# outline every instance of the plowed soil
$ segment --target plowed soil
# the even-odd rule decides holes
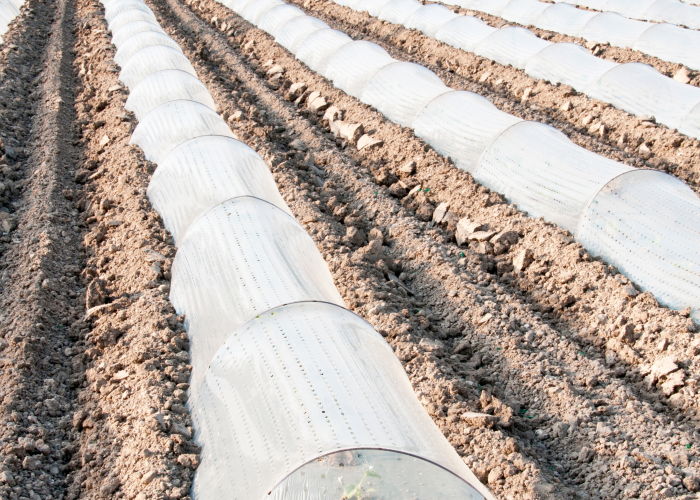
[[[700,489],[697,381],[700,377],[700,343],[687,313],[664,309],[611,266],[589,255],[569,234],[542,220],[529,218],[438,155],[410,131],[396,125],[309,70],[270,37],[214,1],[151,0],[150,4],[163,28],[182,48],[236,134],[265,158],[287,203],[322,251],[346,304],[384,334],[404,365],[420,400],[461,456],[498,498],[693,498]],[[101,5],[90,0],[43,2],[29,0],[29,10],[15,21],[5,43],[31,48],[0,54],[0,92],[7,100],[4,152],[1,319],[0,332],[2,441],[0,455],[0,498],[187,498],[198,456],[186,404],[189,373],[187,335],[167,299],[170,266],[176,250],[144,193],[154,168],[128,140],[136,122],[122,107],[128,93],[119,85]],[[618,149],[614,135],[628,129],[666,140],[677,136],[663,127],[635,125],[632,117],[556,87],[531,84],[535,96],[523,104],[513,88],[530,78],[516,70],[487,65],[505,81],[497,85],[465,63],[445,68],[445,61],[472,57],[423,37],[326,2],[308,2],[301,7],[351,35],[379,42],[395,57],[428,65],[453,87],[479,91],[511,114],[552,123],[588,149],[641,166],[667,168],[694,180],[698,142],[687,139],[665,149],[650,143],[650,156]],[[599,136],[576,124],[575,111],[600,109],[599,117],[619,119],[619,127]],[[377,144],[358,150],[355,137],[343,139],[332,134],[329,118],[360,125]],[[457,245],[454,223],[465,216],[487,237]],[[328,110],[308,107],[311,91],[326,98]],[[688,152],[688,164],[666,161],[681,152]],[[575,105],[571,113],[557,110],[567,100]]]

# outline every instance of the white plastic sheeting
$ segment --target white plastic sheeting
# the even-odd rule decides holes
[[[700,29],[700,7],[692,5],[676,0],[558,0],[553,0],[557,2],[564,2],[579,5],[597,10],[616,12],[628,18],[657,22],[664,22],[687,27],[693,29]]]
[[[457,16],[443,5],[434,4],[423,6],[416,0],[392,0],[381,11],[378,18],[422,30],[425,34],[458,48],[470,51],[504,65],[510,65],[523,70],[533,77],[570,85],[578,91],[634,114],[654,115],[657,121],[692,137],[700,138],[695,116],[690,114],[700,103],[700,88],[682,83],[666,76],[646,64],[642,70],[639,63],[620,64],[598,58],[582,47],[576,50],[571,43],[556,44],[543,40],[524,28],[519,27],[491,28],[479,19],[469,16]],[[472,6],[493,13],[506,6],[507,2],[484,2],[475,1]],[[554,5],[555,12],[550,15],[545,10],[539,17],[547,17],[547,23],[554,22],[555,14],[576,9],[567,5]],[[569,18],[569,26],[585,26],[584,20],[591,16]],[[647,44],[653,44],[663,33],[658,31],[656,35],[649,35]],[[358,96],[356,89],[350,95]],[[646,91],[654,92],[647,96]]]
[[[202,459],[191,494],[196,500],[225,498],[262,499],[274,491],[274,498],[316,500],[339,487],[346,496],[374,490],[373,498],[394,498],[397,490],[424,498],[492,499],[430,419],[414,395],[407,376],[388,344],[368,323],[346,309],[320,252],[286,205],[265,162],[249,147],[238,140],[215,110],[214,101],[183,54],[135,0],[113,0],[106,5],[113,21],[113,39],[119,46],[120,79],[132,90],[125,106],[140,119],[131,139],[157,167],[148,189],[149,198],[180,246],[172,266],[171,300],[179,314],[186,314],[192,368],[189,404],[196,430],[195,438],[202,447]],[[448,89],[435,75],[419,66],[397,63],[386,54],[356,43],[317,20],[272,0],[239,0],[227,2],[275,32],[278,40],[291,50],[306,51],[319,67],[326,67],[341,46],[354,45],[345,55],[361,68],[356,58],[368,54],[395,67],[372,82],[378,98],[410,122],[427,102]],[[420,90],[395,86],[391,75],[424,76]],[[344,478],[317,474],[320,462],[338,469],[341,456]],[[342,81],[348,81],[347,70],[332,64]],[[358,88],[363,90],[373,75],[367,73]],[[299,483],[307,473],[314,484]],[[411,102],[403,106],[396,96]]]
[[[155,108],[170,101],[181,100],[194,101],[206,106],[212,110],[216,111],[216,105],[206,87],[194,76],[189,73],[178,70],[164,70],[153,73],[139,82],[132,90],[125,104],[125,108],[134,113],[138,120],[141,120]]]
[[[453,4],[499,16],[508,21],[573,36],[581,37],[587,40],[640,51],[667,61],[683,64],[694,69],[700,69],[700,32],[678,26],[688,24],[659,18],[664,16],[655,15],[647,18],[651,21],[668,21],[660,23],[630,19],[630,17],[646,18],[642,16],[630,16],[635,13],[630,7],[639,5],[650,14],[651,10],[637,0],[629,0],[630,6],[617,10],[612,6],[605,8],[605,2],[596,2],[596,6],[591,7],[605,12],[595,12],[574,8],[570,3],[588,6],[582,1],[558,0],[565,3],[545,3],[538,0],[511,0],[507,2],[486,3],[475,0],[447,0],[442,3]],[[659,12],[660,2],[653,12]],[[672,4],[676,4],[678,0],[670,0]],[[663,0],[666,7],[669,0]],[[698,29],[700,25],[691,27]],[[700,7],[693,7],[699,11]]]
[[[362,455],[367,448],[381,448],[397,460],[397,451],[419,456],[419,461],[405,463],[404,474],[393,476],[376,471],[364,486],[378,499],[416,498],[474,500],[484,497],[455,476],[471,474],[420,405],[400,363],[384,339],[365,321],[347,310],[331,304],[306,302],[275,308],[257,316],[231,335],[213,360],[205,378],[195,415],[198,441],[203,444],[202,458],[193,489],[195,498],[206,499],[265,499],[270,489],[260,488],[262,484],[280,485],[274,499],[341,499],[347,486],[354,487],[374,463],[344,458],[332,465],[338,468],[343,464],[344,477],[327,491],[319,473],[309,482],[292,477],[284,481],[301,464],[307,465],[330,453],[347,451]],[[430,473],[421,487],[415,479],[422,470]],[[436,477],[433,462],[447,470],[443,477]],[[232,483],[231,477],[247,479]],[[227,459],[214,461],[209,455]],[[332,473],[337,482],[338,469]],[[367,498],[349,495],[344,498]],[[305,475],[306,466],[298,472]]]
[[[638,195],[647,205],[633,207],[640,217],[657,222],[656,207],[682,205],[677,211],[683,218],[668,217],[665,222],[648,226],[658,241],[678,241],[675,235],[683,235],[686,241],[665,254],[646,251],[648,237],[632,231],[615,239],[615,228],[623,228],[616,220],[628,212],[624,210],[599,211],[596,217],[608,233],[591,233],[582,223],[593,216],[590,212],[598,207],[597,196],[605,196],[605,186],[617,177],[624,179],[633,169],[575,146],[565,135],[546,125],[523,121],[500,111],[487,100],[475,94],[448,89],[433,72],[414,64],[396,61],[378,45],[365,41],[353,41],[336,48],[316,43],[295,54],[299,59],[319,67],[321,74],[347,93],[374,107],[396,123],[414,128],[415,133],[442,154],[450,156],[456,165],[470,172],[476,180],[505,196],[533,216],[542,216],[571,231],[592,252],[623,268],[637,269],[633,278],[643,289],[652,291],[665,305],[676,308],[691,306],[693,317],[700,319],[700,200],[687,186],[665,174],[657,174],[683,192],[683,197],[671,189],[633,188],[628,200]],[[576,44],[552,44],[539,39],[523,28],[482,29],[482,41],[475,40],[459,26],[479,26],[480,21],[460,15],[447,21],[435,37],[459,36],[460,42],[482,53],[503,54],[523,65],[540,77],[588,87],[596,97],[621,106],[637,106],[631,111],[641,114],[657,114],[657,118],[686,131],[692,126],[694,136],[700,129],[700,105],[688,106],[697,90],[666,78],[656,80],[650,67],[637,64],[620,65],[595,58]],[[411,10],[414,0],[391,0],[382,12],[391,7],[393,13]],[[424,8],[431,19],[439,18],[434,5],[429,9],[420,5],[411,13],[413,23]],[[647,272],[643,269],[663,269],[667,264],[681,270],[674,274]],[[632,251],[621,252],[616,242],[625,239]],[[632,89],[624,89],[624,81],[633,81]],[[645,182],[654,183],[656,177],[642,177]],[[324,70],[318,60],[328,61]],[[502,4],[483,2],[495,8]],[[329,33],[334,30],[325,29],[316,33]],[[697,229],[686,232],[688,224]],[[434,23],[426,22],[424,26],[434,27]]]

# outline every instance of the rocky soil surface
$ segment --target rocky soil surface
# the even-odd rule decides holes
[[[291,3],[356,39],[367,39],[380,45],[394,58],[420,64],[432,70],[451,88],[475,92],[489,99],[501,110],[523,119],[537,121],[551,125],[567,135],[573,142],[591,151],[638,168],[654,168],[673,174],[688,184],[696,193],[700,193],[700,142],[654,122],[653,117],[638,117],[577,92],[567,85],[555,85],[528,76],[525,72],[450,46],[413,30],[379,20],[365,12],[358,12],[328,0],[292,0]]]
[[[235,133],[266,160],[287,203],[321,249],[345,302],[384,335],[404,365],[420,400],[461,456],[498,498],[696,498],[700,488],[700,416],[696,392],[700,371],[700,341],[686,311],[669,311],[606,263],[589,255],[569,234],[542,220],[529,218],[446,161],[418,138],[317,76],[265,34],[214,1],[151,0],[150,4],[163,28],[179,43]],[[199,456],[186,406],[189,374],[187,335],[168,301],[170,269],[176,248],[144,194],[154,168],[129,141],[136,120],[122,108],[128,93],[119,83],[102,7],[94,0],[31,0],[8,34],[0,60],[0,121],[4,121],[1,158],[0,315],[0,498],[17,500],[87,498],[186,499]],[[675,133],[557,88],[536,83],[513,68],[501,68],[423,37],[327,2],[311,0],[301,7],[356,37],[378,41],[396,57],[428,65],[452,86],[481,92],[513,115],[550,122],[590,149],[633,164],[671,170],[694,186],[698,143],[685,138],[664,148],[649,141],[649,153],[617,147],[615,135],[627,130],[664,141]],[[602,135],[578,124],[581,113],[596,110],[612,124]],[[514,89],[521,84],[533,88],[525,103]],[[482,75],[500,71],[501,84]],[[561,112],[564,101],[575,107]]]

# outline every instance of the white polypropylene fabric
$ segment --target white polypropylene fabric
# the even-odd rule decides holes
[[[285,4],[280,0],[265,0],[256,2],[247,8],[243,17],[248,21],[255,25],[257,25],[266,13],[273,8]]]
[[[176,310],[185,312],[187,316],[192,369],[190,397],[197,403],[201,384],[212,359],[226,341],[247,321],[273,307],[294,302],[322,301],[344,306],[344,302],[336,289],[329,271],[313,240],[292,216],[272,204],[254,197],[241,197],[219,203],[204,214],[191,226],[180,246],[173,264],[173,276],[170,298]]]
[[[114,33],[116,32],[127,24],[137,21],[143,21],[150,22],[157,25],[157,22],[152,13],[147,12],[139,9],[130,9],[120,13],[119,15],[115,16],[108,26],[108,30]]]
[[[442,28],[437,31],[435,38],[455,47],[468,51],[473,52],[479,44],[486,38],[498,30],[488,25],[478,18],[469,16],[460,16],[445,24]]]
[[[164,103],[177,100],[185,100],[194,101],[204,105],[215,111],[216,104],[205,86],[194,76],[189,73],[178,70],[164,70],[152,74],[142,80],[133,88],[125,104],[125,108],[134,113],[138,120],[141,120],[154,109]]]
[[[295,55],[298,59],[306,64],[311,69],[320,74],[325,75],[328,63],[332,56],[343,46],[353,41],[349,36],[339,31],[331,29],[325,29],[314,32],[303,41]]]
[[[203,445],[202,460],[193,487],[195,497],[202,500],[227,498],[262,499],[271,491],[260,486],[266,484],[276,485],[301,465],[336,451],[370,448],[407,452],[439,465],[462,477],[474,477],[432,422],[416,398],[403,368],[387,343],[367,322],[343,308],[326,303],[301,303],[276,308],[259,315],[232,334],[213,360],[205,378],[194,419],[198,430],[196,439]],[[333,492],[309,492],[303,487],[275,498],[295,499],[340,498]],[[453,498],[452,494],[441,497],[439,488],[420,498]],[[470,489],[468,495],[459,498],[476,500],[484,497]],[[378,498],[416,498],[381,494]],[[349,459],[347,466],[361,465]],[[233,477],[241,479],[231,483]]]
[[[436,33],[443,25],[459,16],[443,6],[436,4],[430,4],[420,8],[411,15],[404,23],[407,28],[416,29],[431,37],[435,37]]]
[[[528,61],[525,70],[528,74],[536,78],[547,80],[553,83],[562,83],[571,86],[579,92],[585,92],[609,71],[620,64],[595,57],[582,47],[572,43],[557,43],[551,45],[538,53]]]
[[[697,196],[680,180],[657,171],[647,170],[634,170],[612,180],[605,185],[591,202],[586,211],[577,234],[579,241],[594,253],[605,252],[607,260],[644,289],[653,291],[658,301],[676,309],[691,307],[692,316],[696,321],[700,320],[700,258],[700,202]]]
[[[500,17],[508,21],[518,23],[526,26],[535,24],[537,20],[544,11],[552,6],[551,5],[537,0],[513,0],[508,3],[500,14]]]
[[[396,62],[383,48],[371,42],[363,41],[355,41],[341,46],[329,61],[324,76],[333,82],[335,86],[352,96],[359,98],[364,90],[367,84],[374,74],[386,65]]]
[[[277,189],[273,178],[266,164],[254,150],[238,140],[223,136],[202,136],[185,142],[174,149],[161,161],[149,184],[148,195],[154,208],[163,215],[164,224],[178,245],[192,224],[211,208],[229,199],[245,196],[254,196],[272,204],[291,215],[290,211]]]
[[[361,96],[362,101],[374,107],[395,123],[408,127],[413,127],[414,121],[423,108],[431,101],[441,95],[451,91],[435,73],[420,65],[406,62],[394,62],[377,71],[367,84]]]
[[[125,11],[132,9],[137,9],[149,13],[155,17],[151,9],[146,4],[139,0],[118,0],[106,6],[105,13],[105,18],[109,24],[116,16]]]
[[[187,58],[180,51],[164,45],[153,45],[142,49],[131,56],[122,68],[118,79],[125,84],[130,89],[134,88],[138,83],[149,75],[156,72],[166,70],[180,70],[188,73],[196,77],[196,73],[193,67]]]
[[[496,61],[504,65],[511,65],[520,69],[524,69],[528,61],[540,51],[552,45],[552,43],[541,39],[528,30],[517,27],[508,27],[497,31],[490,35],[485,39],[475,48],[474,52],[482,56]]]
[[[129,61],[134,54],[147,47],[157,45],[162,45],[172,48],[181,53],[182,51],[177,43],[168,36],[164,34],[155,32],[143,32],[128,38],[116,52],[114,59],[117,64],[122,67]]]
[[[137,145],[143,150],[146,159],[155,163],[159,164],[167,154],[180,144],[196,137],[211,135],[218,135],[236,138],[225,121],[214,111],[208,107],[197,102],[181,100],[164,103],[153,110],[138,124],[129,143]]]

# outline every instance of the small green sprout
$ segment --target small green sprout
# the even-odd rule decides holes
[[[362,484],[367,477],[373,477],[381,480],[381,476],[380,476],[375,472],[371,470],[367,470],[364,474],[358,485],[349,485],[344,488],[344,493],[343,500],[350,500],[354,499],[359,500],[366,494],[374,492],[375,490],[371,488],[366,490],[362,488]]]

